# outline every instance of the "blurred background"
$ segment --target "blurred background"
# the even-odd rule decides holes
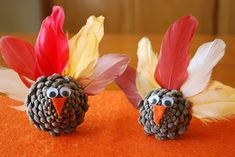
[[[64,30],[73,33],[77,32],[85,23],[86,19],[91,15],[102,15],[106,17],[105,22],[105,32],[108,33],[133,34],[162,34],[172,22],[181,16],[191,14],[197,17],[200,23],[198,34],[215,35],[230,35],[235,34],[235,0],[19,0],[1,0],[0,11],[0,32],[9,33],[23,32],[24,33],[35,33],[39,30],[41,22],[46,16],[50,14],[53,5],[60,5],[64,8],[66,17],[65,21]]]

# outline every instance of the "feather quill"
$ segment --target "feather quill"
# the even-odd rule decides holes
[[[7,66],[11,68],[18,73],[32,80],[35,80],[34,72],[35,62],[35,54],[33,45],[27,42],[17,38],[8,36],[7,36],[0,38],[0,52],[4,61],[7,65]]]
[[[209,85],[206,90],[205,90],[199,94],[188,99],[193,104],[192,110],[192,114],[204,122],[209,122],[219,120],[228,119],[234,116],[235,116],[235,89],[231,87],[225,85],[217,81],[212,81]]]
[[[133,68],[129,66],[128,66],[123,74],[115,80],[115,82],[122,90],[125,94],[127,98],[136,109],[138,109],[138,105],[139,103],[142,99],[137,90],[136,85],[136,70]]]
[[[52,14],[45,19],[42,23],[39,34],[37,38],[35,46],[36,58],[35,76],[36,78],[40,76],[49,76],[55,73],[61,74],[68,61],[69,50],[68,45],[68,40],[66,36],[63,32],[62,29],[64,21],[64,12],[62,8],[56,5],[53,9]]]
[[[92,95],[98,94],[100,92],[109,84],[115,79],[122,74],[125,70],[129,62],[129,57],[126,55],[113,54],[109,54],[103,56],[98,59],[97,64],[94,71],[88,79],[90,80],[90,83],[84,88],[84,92],[87,94]]]
[[[138,44],[138,48],[137,52],[138,58],[137,72],[136,79],[136,85],[137,89],[140,94],[142,98],[150,91],[154,89],[159,87],[159,86],[155,80],[154,77],[155,68],[157,63],[157,56],[153,51],[152,49],[150,40],[147,38],[145,37],[141,39]]]
[[[93,16],[92,16],[90,17],[89,17],[86,24],[73,38],[69,40],[69,47],[70,51],[69,60],[67,65],[63,73],[63,75],[68,75],[74,78],[75,79],[80,80],[85,78],[91,74],[94,70],[96,63],[96,61],[99,56],[98,49],[99,43],[103,37],[104,31],[103,25],[104,19],[105,18],[101,16],[97,18]]]
[[[220,60],[224,55],[225,47],[226,46],[224,42],[223,41],[219,39],[215,39],[213,42],[209,42],[204,44],[200,46],[192,60],[191,60],[187,70],[189,75],[187,79],[180,89],[184,95],[186,97],[190,97],[195,95],[199,93],[204,90],[207,86],[209,82],[211,77],[212,71],[215,66]]]
[[[4,79],[0,79],[0,92],[5,94],[9,97],[16,100],[21,101],[23,102],[25,97],[26,96],[28,92],[28,88],[23,84],[19,77],[17,73],[13,71],[14,70],[0,68],[0,74],[1,78],[5,78]]]
[[[198,23],[195,17],[191,16],[185,16],[178,20],[170,26],[164,36],[162,43],[158,62],[155,73],[155,78],[161,87],[168,89],[179,89],[184,82],[187,78],[187,67],[189,62],[188,55],[189,47],[192,39],[195,33]]]

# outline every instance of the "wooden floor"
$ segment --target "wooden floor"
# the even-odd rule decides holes
[[[235,87],[235,36],[226,36],[196,35],[196,36],[192,42],[191,48],[190,51],[191,57],[195,53],[198,47],[202,44],[206,42],[214,40],[215,38],[219,38],[225,41],[226,45],[227,44],[225,56],[224,57],[216,67],[214,70],[213,75],[213,79],[220,81],[224,83],[233,87]],[[105,34],[105,35],[100,45],[100,51],[101,55],[108,53],[123,53],[127,54],[132,58],[131,65],[135,67],[136,67],[137,61],[137,54],[136,56],[137,46],[138,42],[144,35],[125,35],[109,34]],[[154,51],[159,52],[161,42],[162,38],[162,35],[145,35],[145,36],[149,37],[152,42],[152,44]],[[31,42],[34,43],[36,38],[36,34],[26,34],[16,33],[11,35],[18,37],[19,37],[26,40]],[[116,85],[112,84],[106,89],[118,89]],[[3,64],[2,60],[0,58],[0,64]],[[6,35],[4,34],[0,34],[0,36]],[[72,35],[69,36],[72,37]]]

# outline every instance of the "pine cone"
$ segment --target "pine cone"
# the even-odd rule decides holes
[[[192,116],[190,112],[190,105],[188,101],[184,98],[183,97],[182,93],[176,90],[168,90],[160,88],[159,89],[149,92],[145,98],[140,102],[139,107],[140,107],[139,112],[140,113],[139,122],[144,128],[145,133],[148,135],[155,135],[156,138],[160,140],[170,139],[174,139],[185,132],[187,129],[190,123]],[[168,96],[174,99],[174,103],[171,107],[167,107],[160,121],[159,125],[156,125],[154,121],[153,105],[148,103],[148,99],[153,95],[157,95],[160,99],[159,105],[160,103],[161,105],[161,100],[164,96]]]
[[[76,127],[81,124],[84,120],[84,116],[88,109],[88,105],[87,103],[88,99],[79,83],[75,81],[70,77],[66,76],[64,77],[58,74],[53,74],[52,76],[46,77],[43,76],[38,78],[36,82],[31,86],[28,96],[26,98],[25,103],[27,106],[27,113],[30,120],[38,129],[49,132],[52,135],[59,135],[62,133],[69,133],[75,130]],[[63,95],[67,97],[62,108],[61,114],[58,114],[56,109],[53,104],[51,96],[56,96],[56,98],[62,98]],[[50,92],[48,96],[48,88],[56,89],[57,93]],[[72,93],[61,91],[63,87]]]

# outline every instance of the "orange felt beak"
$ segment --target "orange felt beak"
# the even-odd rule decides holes
[[[154,117],[154,121],[156,125],[159,125],[161,118],[162,118],[165,111],[166,107],[158,105],[154,105],[153,107]]]
[[[52,101],[58,115],[61,115],[63,107],[64,107],[64,105],[66,98],[64,97],[60,97],[62,98],[52,98]]]

